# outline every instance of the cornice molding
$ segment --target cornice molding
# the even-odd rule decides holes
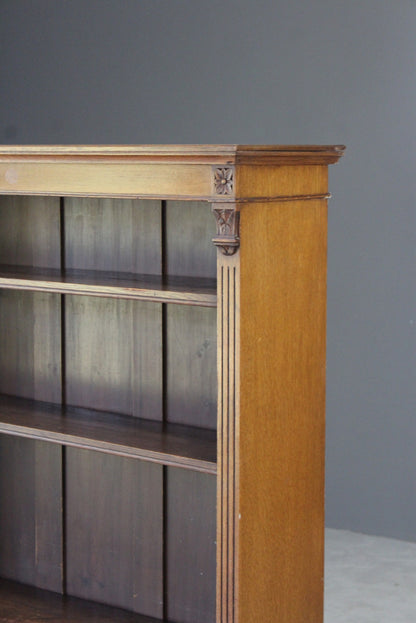
[[[344,152],[345,147],[341,145],[327,145],[321,146],[311,145],[287,146],[281,145],[222,145],[0,145],[0,161],[18,161],[43,162],[48,161],[95,162],[118,162],[122,161],[139,162],[152,164],[160,162],[171,162],[187,164],[214,164],[226,166],[238,164],[245,165],[274,165],[331,164],[337,162]]]

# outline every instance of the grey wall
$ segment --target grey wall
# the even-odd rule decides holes
[[[349,147],[344,160],[330,171],[330,185],[334,198],[330,204],[329,253],[327,435],[327,524],[331,526],[416,540],[416,344],[416,232],[415,209],[416,187],[416,4],[414,0],[260,0],[220,1],[102,0],[0,0],[0,143],[345,143]]]

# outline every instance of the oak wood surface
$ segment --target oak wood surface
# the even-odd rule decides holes
[[[51,294],[1,290],[0,298],[0,392],[23,397],[53,402],[61,402],[61,349],[60,312],[59,294]]]
[[[35,266],[41,266],[56,269],[60,267],[60,220],[59,199],[50,197],[38,197],[0,196],[0,264]]]
[[[165,272],[167,276],[174,275],[180,275],[184,277],[216,279],[216,250],[211,240],[215,235],[215,221],[209,206],[201,202],[188,202],[166,201],[166,209],[165,224],[166,230],[164,255],[165,253]]]
[[[185,623],[213,623],[215,619],[215,497],[216,479],[211,476],[169,467],[165,472],[165,557],[165,615],[170,620]],[[167,422],[179,422],[210,430],[210,434],[215,435],[216,423],[216,310],[167,305],[165,309],[165,417]],[[179,203],[167,200],[164,215],[164,270],[166,275],[180,275],[192,278],[216,279],[216,252],[211,240],[215,233],[215,222],[208,205],[198,202]]]
[[[304,164],[327,165],[336,162],[343,153],[343,146],[300,146],[296,147],[280,146],[231,146],[120,146],[116,147],[96,146],[25,146],[0,148],[0,193],[7,194],[131,197],[217,201],[224,199],[217,195],[212,184],[212,165],[300,165]]]
[[[162,541],[163,537],[162,512],[162,466],[68,447],[66,455],[66,501],[67,574],[66,586],[68,594],[117,606],[150,616],[161,617],[163,612]]]
[[[0,449],[0,517],[0,574],[53,590],[62,591],[62,529],[61,448],[37,441],[13,438],[1,434]],[[61,398],[61,341],[59,296],[53,294],[1,291],[0,299],[0,390],[29,398],[59,402]],[[0,197],[0,260],[17,266],[24,264],[35,265],[39,263],[53,269],[59,266],[60,257],[59,240],[59,201],[53,199],[22,197]]]
[[[60,300],[57,294],[0,291],[0,391],[21,396],[43,400],[59,402],[61,398],[61,355]],[[42,265],[53,270],[60,267],[60,225],[59,202],[53,198],[11,197],[0,197],[0,254],[1,262],[16,266],[27,265],[31,266]]]
[[[159,163],[152,164],[128,161],[111,163],[99,162],[80,162],[66,163],[61,159],[49,161],[31,161],[0,162],[0,193],[11,195],[15,194],[90,197],[135,198],[182,198],[186,199],[203,198],[208,199],[212,196],[211,166],[202,164],[191,164],[187,165]]]
[[[216,293],[216,279],[207,278],[174,276],[142,275],[131,273],[106,272],[97,270],[68,270],[33,268],[25,266],[5,265],[0,265],[0,288],[30,291],[39,291],[127,299],[132,299],[209,307],[216,307],[217,302]]]
[[[188,308],[169,305],[166,309],[166,421],[176,422],[213,429],[216,427],[216,311],[208,309]],[[216,251],[211,239],[215,234],[215,220],[208,205],[198,202],[185,203],[167,201],[166,205],[165,220],[165,256],[164,267],[167,275],[182,275],[188,278],[202,277],[216,280]]]
[[[63,408],[59,405],[0,395],[0,432],[10,435],[48,441],[54,443],[89,449],[169,465],[176,465],[184,468],[216,474],[216,439],[215,432],[204,429],[174,424],[166,424],[105,412],[67,407]]]
[[[112,623],[163,623],[161,619],[141,615],[124,610],[73,597],[61,596],[56,593],[46,590],[42,590],[26,585],[6,580],[0,578],[0,623]]]
[[[215,574],[216,540],[215,500],[216,490],[216,479],[209,475],[196,473],[174,468],[167,468],[167,536],[167,578],[167,619],[184,623],[215,623]]]
[[[161,207],[159,201],[152,201],[105,199],[93,199],[69,197],[64,200],[65,269],[80,269],[157,275],[161,275]]]
[[[239,623],[238,614],[238,571],[237,567],[239,540],[239,483],[238,462],[239,458],[240,374],[239,369],[240,353],[240,258],[238,253],[227,257],[218,250],[218,298],[219,302],[217,313],[218,367],[218,400],[217,487],[217,623]]]
[[[216,430],[217,409],[216,346],[216,311],[212,309],[186,306],[168,306],[167,313],[167,351],[166,355],[167,371],[166,407],[167,421],[196,426]]]
[[[303,164],[296,167],[288,165],[272,166],[265,167],[260,165],[252,166],[239,166],[236,174],[235,191],[236,197],[282,197],[287,198],[301,196],[310,197],[326,195],[328,188],[327,166],[321,165]],[[261,212],[258,217],[262,219],[263,203],[250,203],[251,211]]]
[[[60,448],[46,443],[0,435],[0,576],[59,592],[62,592],[62,521],[61,517],[62,497],[62,485],[59,467],[61,463]],[[3,611],[3,603],[0,603],[0,621]]]
[[[226,164],[237,163],[254,164],[259,163],[270,164],[274,162],[279,163],[289,160],[294,164],[301,164],[305,161],[317,164],[330,164],[337,161],[343,154],[345,147],[341,145],[243,145],[193,145],[188,145],[43,145],[39,146],[33,145],[0,146],[0,160],[25,159],[29,160],[54,159],[84,160],[121,158],[133,160],[156,162],[160,161],[222,163]]]
[[[188,623],[214,622],[215,546],[215,479],[206,471],[196,443],[182,442],[193,450],[177,452],[177,439],[170,436],[168,420],[214,429],[218,402],[217,550],[217,623],[319,623],[322,618],[325,293],[327,165],[336,162],[343,153],[343,146],[40,146],[0,147],[0,195],[0,221],[5,225],[0,237],[0,262],[13,267],[0,285],[18,288],[24,283],[15,275],[26,266],[33,267],[26,287],[36,290],[35,272],[40,268],[105,271],[104,281],[114,273],[157,274],[162,281],[174,275],[214,278],[213,222],[200,200],[241,212],[241,228],[231,236],[240,248],[231,258],[218,251],[218,293],[217,324],[214,309],[158,304],[160,292],[143,294],[146,301],[123,300],[123,289],[106,292],[111,286],[83,281],[74,283],[103,298],[53,294],[0,291],[0,305],[5,328],[0,330],[5,352],[0,358],[0,391],[133,415],[132,425],[141,427],[137,417],[147,413],[165,433],[147,436],[152,453],[169,440],[175,449],[147,458],[168,465],[178,457],[191,471],[146,463],[146,470],[157,470],[161,479],[146,496],[159,508],[150,519],[165,545],[156,570],[149,573],[164,601],[157,615]],[[99,583],[88,595],[134,607],[127,570],[143,544],[125,545],[118,528],[127,526],[127,541],[135,529],[152,529],[134,525],[130,510],[144,518],[145,499],[133,494],[133,486],[112,495],[124,466],[136,464],[127,470],[129,483],[139,482],[138,461],[70,448],[63,483],[68,477],[72,500],[64,502],[66,525],[87,515],[85,534],[100,541],[98,550],[87,542],[75,548],[71,574],[84,568],[81,592],[94,576],[88,571],[97,562]],[[38,413],[31,424],[29,411],[12,421],[13,408],[3,420],[13,435],[36,434],[37,426],[57,441],[63,430]],[[119,416],[111,416],[112,425],[92,434],[93,443],[111,453],[130,451],[124,428],[120,444],[105,438]],[[82,443],[106,414],[84,418],[79,430],[72,412],[65,425],[81,431]],[[115,550],[125,562],[119,581],[112,568]],[[229,236],[229,221],[219,219],[216,239]],[[226,173],[230,181],[223,190],[214,181]],[[106,518],[95,534],[96,517],[104,511]],[[47,466],[47,477],[61,473],[55,464]],[[26,213],[32,225],[16,224]],[[212,431],[202,430],[202,448]],[[68,272],[57,287],[68,288]],[[209,568],[206,584],[197,575]],[[57,201],[47,195],[61,196],[58,220]],[[116,550],[100,546],[111,540]],[[42,255],[50,239],[51,254]],[[23,606],[16,616],[28,616]],[[99,594],[108,578],[111,585]],[[74,529],[72,543],[80,539]]]
[[[240,410],[237,460],[239,485],[238,512],[237,592],[236,597],[237,621],[254,623],[274,620],[284,623],[322,621],[323,595],[324,459],[326,250],[326,201],[262,205],[260,210],[241,209],[241,277],[240,312]]]
[[[66,296],[66,400],[68,405],[111,411],[154,420],[162,420],[162,359],[161,306],[156,303],[105,298]]]

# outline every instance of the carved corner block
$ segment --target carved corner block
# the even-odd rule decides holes
[[[213,182],[215,194],[220,195],[232,195],[234,187],[234,169],[231,167],[214,167],[213,172]]]
[[[224,255],[233,255],[238,249],[240,244],[239,231],[239,227],[240,215],[235,204],[214,204],[212,208],[213,213],[216,220],[217,230],[217,235],[212,240],[215,245],[221,250]]]

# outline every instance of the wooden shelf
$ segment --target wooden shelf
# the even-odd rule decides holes
[[[124,456],[211,474],[216,474],[216,435],[215,431],[175,424],[167,424],[116,414],[72,407],[63,408],[58,405],[8,396],[0,395],[0,433],[24,437]]]
[[[207,278],[184,277],[174,276],[164,277],[156,275],[138,275],[130,273],[118,273],[99,271],[46,269],[21,266],[0,265],[0,288],[61,293],[130,299],[137,299],[158,302],[213,307],[217,306],[216,280]]]
[[[56,593],[35,588],[7,580],[0,579],[0,601],[1,605],[0,618],[0,623],[37,623],[41,621],[53,623],[90,623],[95,620],[101,623],[163,623],[161,620],[137,614],[120,609],[72,597],[62,596]]]

